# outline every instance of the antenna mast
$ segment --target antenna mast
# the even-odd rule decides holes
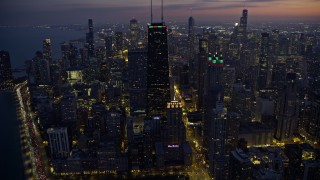
[[[161,18],[162,24],[164,22],[163,11],[163,0],[161,2]]]
[[[153,21],[153,13],[152,4],[152,0],[151,1],[151,24]]]

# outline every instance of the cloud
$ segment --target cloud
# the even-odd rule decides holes
[[[55,24],[62,23],[78,23],[85,22],[88,17],[92,18],[99,22],[126,22],[133,16],[142,21],[148,21],[150,12],[150,0],[62,0],[46,1],[32,0],[1,0],[0,13],[1,20],[0,25],[11,23],[9,24],[30,23],[30,24],[41,23]],[[197,19],[201,20],[218,16],[220,19],[227,16],[238,18],[241,13],[242,8],[248,8],[252,16],[260,15],[260,17],[301,17],[310,14],[315,17],[320,17],[320,13],[315,9],[320,9],[319,0],[245,0],[164,0],[164,12],[168,18],[177,19],[183,19],[190,15],[190,7],[194,10],[193,14]],[[155,16],[160,16],[160,0],[154,0],[154,8]],[[284,14],[283,9],[291,13]]]

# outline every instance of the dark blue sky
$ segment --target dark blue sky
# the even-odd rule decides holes
[[[97,23],[118,22],[127,22],[133,17],[145,22],[149,21],[150,9],[149,11],[150,0],[1,0],[0,5],[0,25],[14,25],[37,24],[68,24],[79,23],[84,24],[88,18],[93,18]],[[220,21],[224,20],[229,21],[238,21],[239,16],[241,16],[241,11],[244,7],[249,9],[249,20],[255,21],[260,20],[264,21],[269,20],[277,20],[312,21],[320,19],[320,0],[246,0],[246,3],[242,0],[164,0],[165,6],[165,19],[168,21],[174,20],[179,21],[185,21],[190,14],[190,8],[193,8],[193,15],[197,21],[208,22]],[[154,5],[155,16],[160,18],[160,0],[154,0]]]

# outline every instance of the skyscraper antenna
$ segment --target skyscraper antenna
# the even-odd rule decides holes
[[[190,16],[194,15],[193,14],[193,10],[194,9],[190,8]]]
[[[164,22],[163,11],[163,0],[161,2],[161,18],[162,24]]]
[[[153,15],[152,4],[152,0],[151,1],[151,24],[153,21]]]

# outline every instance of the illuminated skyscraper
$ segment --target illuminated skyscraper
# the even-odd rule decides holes
[[[170,100],[170,93],[169,72],[168,55],[167,32],[167,26],[163,23],[151,23],[148,27],[148,50],[147,73],[147,115],[165,115],[165,110],[166,105]]]
[[[93,20],[91,19],[88,20],[88,25],[89,31],[86,35],[86,40],[88,51],[89,56],[92,57],[95,55],[94,48],[94,37],[93,24]]]
[[[13,77],[11,67],[11,65],[9,53],[8,51],[0,51],[0,90],[6,89],[12,87],[13,87]]]

